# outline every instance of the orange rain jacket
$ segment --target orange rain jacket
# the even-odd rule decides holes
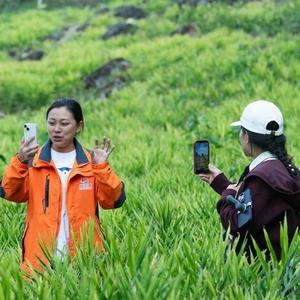
[[[53,251],[60,226],[61,218],[62,199],[60,178],[51,158],[51,141],[49,141],[42,147],[28,165],[20,162],[17,156],[13,157],[4,174],[0,189],[0,197],[16,202],[27,202],[27,212],[26,221],[22,243],[22,267],[27,273],[29,264],[36,270],[40,269],[40,259],[47,264],[47,260],[42,250],[41,245],[47,249]],[[75,243],[73,236],[79,241],[87,234],[87,225],[91,220],[94,225],[94,247],[103,250],[100,232],[100,225],[98,215],[98,202],[103,209],[117,208],[121,206],[126,198],[123,184],[107,163],[97,164],[92,164],[90,154],[75,138],[76,158],[73,168],[69,174],[66,199],[66,203],[69,222],[70,236],[69,248],[71,256],[75,254]]]

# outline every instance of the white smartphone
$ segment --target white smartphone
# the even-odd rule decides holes
[[[33,146],[37,145],[37,124],[35,123],[25,123],[24,126],[24,136],[25,142],[33,137],[34,137],[33,141],[28,145]]]

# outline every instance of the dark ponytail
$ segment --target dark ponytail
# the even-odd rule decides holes
[[[293,164],[292,159],[288,154],[285,145],[286,141],[286,137],[283,135],[279,136],[276,136],[272,139],[270,144],[269,145],[266,150],[267,150],[276,155],[279,160],[283,163],[286,168],[293,177],[299,177],[300,173],[298,168]]]
[[[279,136],[271,135],[267,135],[255,133],[248,130],[244,128],[242,128],[243,131],[248,133],[249,138],[250,142],[258,146],[264,150],[266,151],[270,151],[272,153],[277,156],[277,158],[281,161],[288,171],[293,177],[300,177],[300,172],[298,168],[293,164],[292,159],[288,154],[286,148],[286,138],[283,134]]]

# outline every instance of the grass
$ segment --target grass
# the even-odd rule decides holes
[[[285,117],[289,151],[299,166],[298,150],[300,146],[299,131],[299,36],[297,32],[300,1],[290,1],[280,4],[270,1],[231,5],[219,1],[196,9],[186,6],[182,9],[168,1],[130,1],[141,6],[149,13],[147,19],[135,21],[139,28],[135,35],[117,37],[104,42],[100,38],[108,26],[121,20],[113,16],[113,11],[123,1],[107,1],[102,4],[111,8],[109,13],[95,17],[93,8],[79,9],[75,7],[38,11],[32,7],[15,11],[8,11],[0,16],[0,65],[0,109],[6,112],[6,117],[0,120],[1,135],[0,146],[1,151],[0,168],[1,174],[11,156],[16,153],[22,134],[22,123],[29,121],[38,123],[40,144],[47,138],[44,116],[48,104],[57,97],[70,95],[80,100],[84,110],[86,128],[79,138],[84,145],[91,148],[96,137],[109,136],[116,146],[110,162],[117,174],[126,182],[128,200],[122,208],[114,211],[101,211],[101,223],[106,235],[105,245],[106,253],[99,255],[85,246],[76,258],[63,263],[54,259],[52,267],[29,283],[22,280],[19,268],[20,246],[26,207],[1,200],[0,205],[3,218],[0,227],[0,299],[60,299],[65,298],[80,299],[270,299],[299,298],[300,289],[299,236],[290,249],[286,249],[283,261],[266,264],[262,256],[249,265],[244,257],[230,253],[227,262],[222,261],[226,243],[222,239],[222,230],[215,208],[218,197],[211,189],[199,181],[192,173],[192,142],[198,138],[209,139],[211,146],[211,161],[233,178],[237,178],[249,160],[242,155],[238,141],[238,133],[229,128],[229,123],[238,119],[244,106],[252,100],[263,98],[272,99],[282,110]],[[84,90],[82,78],[100,65],[115,57],[123,57],[130,62],[128,85],[119,91],[115,91],[105,100],[99,100]],[[87,30],[65,43],[59,45],[43,40],[44,36],[67,26],[81,24],[92,15],[91,23]],[[29,46],[39,47],[46,51],[46,57],[40,62],[17,62],[7,56],[7,50],[11,48],[24,48]],[[197,37],[171,36],[171,32],[188,21],[198,25],[200,30]],[[286,244],[284,234],[281,241]]]

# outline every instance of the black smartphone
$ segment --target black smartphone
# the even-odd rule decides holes
[[[193,143],[194,156],[194,173],[197,174],[204,173],[208,173],[209,169],[208,164],[209,166],[209,142],[206,140],[198,140]]]

